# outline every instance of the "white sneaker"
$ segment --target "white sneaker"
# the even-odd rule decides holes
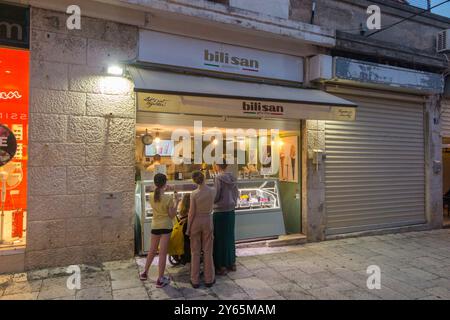
[[[170,278],[166,276],[162,276],[164,277],[159,278],[156,283],[156,287],[158,288],[162,288],[166,286],[170,283]]]

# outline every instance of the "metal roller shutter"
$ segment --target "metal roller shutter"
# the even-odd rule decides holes
[[[356,122],[327,121],[325,125],[326,157],[325,165],[326,191],[327,234],[337,234],[424,223],[425,219],[425,171],[424,138],[424,110],[421,102],[406,102],[372,97],[342,96],[358,104]]]
[[[446,100],[442,100],[441,111],[441,132],[443,137],[450,137],[450,101]]]

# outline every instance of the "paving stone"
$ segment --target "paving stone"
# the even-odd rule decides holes
[[[138,287],[142,287],[142,285],[137,268],[138,267],[133,267],[135,268],[116,269],[110,270],[111,283],[112,289],[115,290],[126,289]]]
[[[375,295],[374,295],[368,290],[357,289],[355,290],[343,291],[342,293],[350,299],[353,300],[380,300],[380,298]]]
[[[38,296],[38,292],[35,292],[31,293],[23,293],[11,295],[3,295],[1,298],[0,296],[0,300],[37,300]]]
[[[42,280],[37,280],[33,281],[27,281],[15,282],[11,285],[6,288],[3,294],[6,295],[11,295],[15,294],[26,293],[39,292],[41,288],[42,284]]]
[[[248,278],[254,276],[254,272],[241,265],[239,266],[238,264],[236,271],[234,272],[228,272],[227,277],[234,280],[239,279]],[[220,276],[217,276],[217,278],[220,278]]]
[[[28,273],[16,273],[18,274],[14,274],[12,279],[14,283],[15,282],[24,282],[28,281],[27,274]]]
[[[11,281],[12,283],[12,275],[0,275],[0,288],[3,288],[10,284]]]
[[[185,299],[188,300],[219,300],[216,296],[210,295],[203,295],[201,296],[192,297]]]
[[[70,296],[61,297],[50,299],[47,300],[76,300],[76,296],[72,295]]]
[[[248,249],[244,256],[239,256],[237,263],[237,272],[231,272],[226,276],[218,276],[215,285],[211,288],[192,289],[189,280],[189,265],[173,267],[168,265],[167,272],[172,278],[172,284],[161,289],[156,288],[155,281],[158,273],[156,258],[150,270],[149,281],[141,282],[138,276],[145,264],[145,258],[140,258],[109,262],[99,265],[80,265],[82,290],[69,290],[66,283],[69,275],[64,267],[38,270],[20,274],[0,275],[0,295],[1,299],[147,299],[163,300],[172,299],[182,300],[186,299],[201,300],[216,299],[229,300],[266,299],[365,299],[369,300],[376,299],[404,300],[409,299],[449,299],[450,281],[450,230],[438,231],[422,232],[329,241],[271,251],[260,248],[256,250]],[[366,270],[369,265],[378,265],[381,269],[381,290],[368,290],[366,284],[368,276]]]
[[[272,285],[278,283],[283,282],[287,280],[282,274],[275,270],[268,268],[263,268],[265,269],[260,269],[253,271],[255,277],[256,277],[262,280],[268,284],[268,285]]]
[[[396,292],[398,292],[406,296],[411,299],[416,299],[421,298],[427,295],[427,293],[423,290],[419,289],[416,287],[414,287],[414,283],[409,284],[389,277],[385,276],[381,278],[381,284],[382,286],[386,286]]]
[[[62,276],[66,276],[68,275],[67,271],[67,267],[55,267],[57,268],[52,268],[48,269],[48,277],[55,277]]]
[[[122,280],[139,279],[139,273],[137,267],[132,267],[134,268],[117,269],[111,270],[109,271],[110,275],[112,281]]]
[[[72,290],[67,288],[67,277],[56,277],[42,280],[42,286],[38,296],[38,300],[46,300],[65,297],[71,296],[75,296],[76,290]]]
[[[322,288],[312,289],[308,291],[309,293],[318,299],[323,300],[348,300],[349,298],[345,295],[335,290],[330,287],[324,287],[326,288]]]
[[[116,270],[127,269],[131,268],[136,267],[136,261],[133,259],[126,259],[128,260],[123,260],[108,262],[104,262],[103,265],[103,269],[106,270]]]
[[[268,266],[262,261],[252,257],[251,259],[241,259],[239,260],[239,264],[243,265],[245,268],[251,271],[252,270],[260,269],[265,268]]]
[[[113,290],[113,299],[116,300],[148,300],[149,298],[147,292],[143,286],[139,287],[132,288],[117,290]]]
[[[434,296],[435,296],[440,299],[450,300],[450,290],[446,289],[448,288],[438,287],[434,287],[432,288],[426,290],[426,291]]]
[[[81,276],[81,288],[84,289],[94,287],[109,287],[111,286],[110,273],[106,271],[102,271],[100,272],[82,273]]]
[[[43,269],[39,270],[31,271],[27,273],[27,277],[29,281],[36,280],[41,280],[49,277],[49,270],[47,269]]]
[[[381,283],[381,289],[376,289],[370,290],[371,293],[376,296],[383,300],[409,300],[409,298],[405,295],[397,292],[393,290],[388,287],[382,285]]]
[[[115,280],[111,281],[111,286],[113,290],[129,289],[131,288],[142,287],[142,284],[140,280],[138,279],[130,279],[128,280]]]
[[[422,280],[432,280],[438,278],[438,276],[420,269],[413,267],[409,268],[404,268],[400,269],[400,271],[408,273],[410,275],[415,278]]]
[[[275,296],[266,298],[263,299],[265,300],[286,300],[286,298],[282,297],[284,296],[279,295]]]
[[[326,287],[326,284],[317,279],[310,275],[302,272],[300,271],[293,272],[287,271],[285,271],[281,274],[288,279],[296,283],[301,287],[306,290],[308,290]]]
[[[177,282],[176,285],[178,289],[182,294],[184,298],[188,299],[206,295],[210,295],[214,293],[213,292],[211,288],[207,288],[203,286],[197,289],[192,288],[191,284],[187,282]]]
[[[156,288],[156,283],[152,282],[144,282],[144,285],[146,289],[151,300],[165,300],[170,299],[168,300],[179,298],[184,298],[181,289],[178,288],[174,282],[162,288]]]
[[[298,285],[294,283],[290,282],[286,282],[284,283],[280,283],[272,286],[272,290],[273,289],[281,296],[288,300],[315,300],[316,298],[309,293]]]
[[[88,265],[82,264],[80,267],[81,271],[84,273],[88,273],[99,272],[103,271],[103,266],[101,265]]]
[[[110,287],[93,287],[89,288],[83,289],[77,291],[75,296],[76,300],[110,300],[113,298],[112,293],[112,291]]]
[[[228,280],[220,283],[216,283],[211,289],[214,293],[217,296],[222,300],[237,300],[241,299],[245,297],[249,297],[244,291],[241,287],[240,287],[234,282],[230,280]]]
[[[278,294],[274,290],[263,281],[255,277],[251,278],[238,279],[234,282],[240,287],[253,299],[264,299],[272,296],[276,296]]]
[[[420,300],[444,300],[436,296],[430,295],[427,296],[422,298],[417,299]]]

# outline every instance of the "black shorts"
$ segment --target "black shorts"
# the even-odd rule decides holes
[[[172,229],[152,229],[151,232],[151,234],[155,235],[159,235],[170,234],[172,231]]]

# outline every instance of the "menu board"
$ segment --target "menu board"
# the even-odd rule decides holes
[[[29,93],[29,74],[30,60],[29,51],[20,49],[0,48],[0,124],[11,131],[15,139],[15,152],[12,158],[7,162],[0,164],[0,171],[7,172],[6,189],[6,198],[3,209],[13,211],[15,218],[20,220],[19,216],[23,217],[23,213],[27,210],[27,179],[28,145]],[[20,227],[16,232],[20,232]]]

